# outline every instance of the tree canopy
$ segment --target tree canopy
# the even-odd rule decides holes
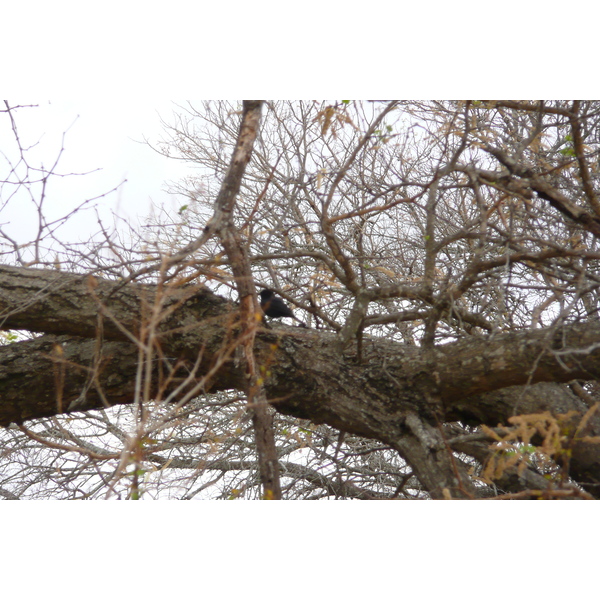
[[[246,101],[179,105],[171,118],[164,117],[164,138],[152,144],[158,152],[194,166],[189,177],[170,186],[181,203],[178,211],[158,210],[143,229],[113,230],[102,223],[87,245],[64,243],[45,211],[45,183],[58,172],[31,165],[15,124],[27,113],[8,104],[1,115],[12,124],[15,161],[5,151],[6,169],[0,190],[5,211],[26,192],[39,213],[39,229],[31,242],[20,244],[0,227],[0,309],[4,342],[0,351],[0,495],[6,498],[280,498],[287,499],[596,498],[600,493],[600,329],[599,310],[600,210],[600,103],[592,101],[354,101],[286,102]],[[306,325],[263,318],[258,293],[263,287],[274,290]]]

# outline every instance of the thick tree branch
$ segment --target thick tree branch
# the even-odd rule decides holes
[[[259,372],[254,350],[254,343],[258,320],[261,315],[247,250],[248,245],[247,240],[243,239],[234,222],[233,215],[245,168],[250,160],[254,142],[258,134],[262,105],[262,101],[245,101],[240,129],[230,165],[215,203],[215,215],[211,220],[229,259],[240,301],[240,348],[247,382],[246,391],[249,405],[253,407],[253,422],[264,498],[281,499],[281,491],[272,416],[268,405],[262,377]]]
[[[518,394],[507,394],[508,406],[500,410],[498,400],[486,404],[480,399],[491,391],[543,381],[591,380],[600,374],[600,323],[591,323],[468,339],[435,348],[433,358],[424,356],[421,349],[372,339],[365,346],[363,364],[353,362],[351,348],[345,357],[335,351],[334,334],[295,329],[289,332],[260,330],[255,341],[258,360],[270,367],[265,383],[268,400],[281,412],[382,441],[398,449],[414,468],[425,464],[432,452],[441,458],[442,439],[434,432],[436,419],[469,418],[492,424],[522,410]],[[0,304],[6,328],[58,331],[74,336],[87,336],[90,340],[60,338],[64,355],[57,357],[53,336],[0,347],[0,363],[4,371],[0,408],[0,423],[4,424],[60,413],[58,396],[64,412],[86,387],[96,345],[97,311],[105,317],[103,360],[109,361],[89,387],[81,410],[131,401],[136,361],[136,336],[145,308],[154,304],[158,288],[130,284],[108,299],[113,283],[99,278],[90,287],[81,276],[51,271],[2,267],[0,271]],[[235,306],[204,289],[174,286],[164,292],[165,319],[157,332],[163,358],[175,364],[179,359],[194,362],[202,352],[197,375],[199,379],[214,369],[204,389],[245,389],[247,382],[244,371],[232,360],[231,333],[237,319]],[[431,484],[442,498],[446,488],[452,495],[462,487],[452,480],[454,465],[439,466],[447,474]],[[593,485],[596,480],[595,446],[577,451]],[[432,424],[419,431],[413,416]],[[65,364],[58,389],[55,368]]]
[[[528,189],[536,192],[538,196],[549,202],[549,204],[568,218],[577,223],[596,236],[600,236],[600,217],[592,214],[572,201],[564,194],[554,186],[549,183],[541,176],[533,172],[528,168],[518,163],[504,151],[487,146],[486,151],[491,154],[513,174],[521,178],[521,180],[515,180],[511,183],[523,189],[524,196],[530,194]]]

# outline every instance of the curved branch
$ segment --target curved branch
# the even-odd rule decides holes
[[[258,363],[270,365],[264,383],[268,400],[280,412],[381,441],[399,450],[411,465],[420,478],[430,478],[427,488],[441,498],[457,478],[453,464],[439,458],[444,453],[444,443],[437,433],[435,422],[469,416],[481,422],[492,422],[498,415],[499,402],[481,403],[482,395],[511,386],[522,386],[542,381],[555,382],[596,379],[600,374],[600,322],[591,322],[554,328],[469,338],[437,347],[427,354],[420,348],[371,338],[365,346],[361,364],[356,364],[352,344],[343,355],[337,351],[333,333],[299,329],[257,330],[255,349]],[[0,347],[0,423],[19,422],[64,411],[87,390],[85,401],[78,409],[101,408],[107,404],[131,402],[137,362],[137,345],[124,332],[134,338],[143,326],[143,314],[159,294],[158,288],[130,284],[110,298],[113,283],[98,278],[91,290],[79,275],[49,271],[0,267],[0,307],[4,314],[4,326],[86,335],[89,339],[50,336]],[[197,365],[196,378],[209,376],[203,389],[247,389],[245,371],[232,358],[236,345],[231,335],[238,321],[236,306],[204,289],[172,286],[162,301],[164,319],[158,328],[158,342],[166,365],[186,361]],[[102,369],[103,362],[94,361],[98,312],[105,318],[103,353],[111,368]],[[582,440],[580,463],[592,465],[596,450],[585,449]],[[440,461],[438,471],[426,474],[425,465],[433,457]],[[94,385],[87,385],[94,365],[99,365]],[[511,394],[514,412],[519,413],[518,394]],[[466,489],[465,479],[453,487]],[[64,355],[53,354],[58,343]],[[590,479],[600,481],[600,472],[596,480],[595,466]],[[58,378],[55,367],[63,365]],[[507,408],[499,412],[505,418]]]

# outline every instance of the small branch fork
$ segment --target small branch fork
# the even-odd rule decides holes
[[[236,197],[239,192],[243,175],[251,156],[253,145],[258,133],[262,106],[262,101],[244,101],[241,125],[231,161],[215,203],[215,212],[205,230],[207,234],[214,232],[220,238],[231,265],[240,301],[240,347],[246,372],[248,404],[253,407],[253,423],[258,454],[261,479],[263,487],[263,499],[281,499],[278,462],[270,408],[267,401],[265,389],[254,354],[254,342],[257,325],[260,321],[261,314],[251,270],[246,244],[234,223],[233,218]]]

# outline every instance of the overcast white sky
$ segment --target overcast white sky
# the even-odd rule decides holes
[[[64,148],[57,170],[60,174],[77,173],[89,173],[84,175],[49,179],[45,213],[52,217],[64,215],[87,199],[108,192],[123,182],[118,191],[94,201],[103,219],[112,223],[111,210],[134,225],[143,221],[158,204],[177,208],[184,202],[165,191],[167,181],[179,179],[191,169],[178,161],[167,159],[150,148],[143,140],[155,141],[163,135],[160,117],[169,120],[176,107],[174,103],[165,101],[122,100],[111,102],[103,100],[33,101],[38,107],[20,109],[14,112],[22,145],[39,144],[28,155],[33,166],[43,165],[47,168],[57,158],[65,131]],[[17,204],[13,201],[0,215],[0,222],[5,231],[22,243],[34,235],[35,221],[31,208],[24,199]],[[63,229],[61,239],[68,236],[68,241],[84,241],[98,229],[94,212],[90,211],[83,217],[79,217]],[[7,122],[5,118],[4,126],[0,127],[5,141]]]

